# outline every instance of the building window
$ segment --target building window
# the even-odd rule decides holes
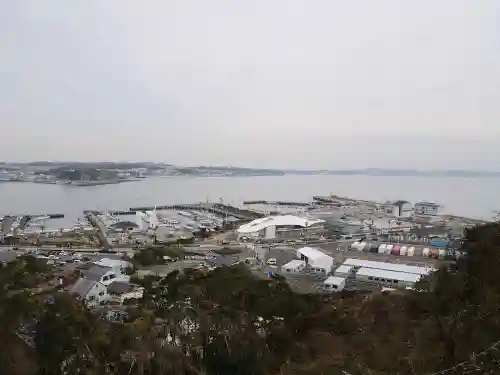
[[[96,299],[95,295],[92,295],[88,297],[88,301],[90,301],[90,302],[95,300]]]

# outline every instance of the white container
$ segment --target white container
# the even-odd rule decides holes
[[[350,248],[353,250],[359,250],[360,242],[356,242],[358,241],[354,242],[350,245]]]
[[[390,244],[388,245],[387,245],[386,249],[386,253],[389,254],[391,254],[392,248],[393,250],[394,245]]]
[[[441,259],[445,259],[447,253],[446,249],[439,249],[438,252],[438,258]]]
[[[408,248],[407,246],[402,246],[400,249],[400,256],[407,256]]]
[[[424,248],[422,252],[422,256],[425,258],[429,258],[430,254],[430,249],[428,248]]]
[[[381,244],[378,249],[378,253],[381,254],[387,253],[386,252],[387,245],[385,244]]]
[[[415,250],[415,248],[413,247],[409,247],[407,252],[407,256],[414,256]]]

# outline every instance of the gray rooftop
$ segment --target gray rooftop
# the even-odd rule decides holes
[[[110,267],[103,266],[99,265],[95,265],[90,268],[86,270],[83,271],[83,274],[86,279],[97,281],[100,281],[101,279],[107,272],[112,271],[112,268]]]
[[[17,257],[17,253],[13,251],[9,251],[7,250],[1,251],[0,249],[0,263],[8,263],[14,261]]]
[[[116,281],[112,283],[107,287],[108,293],[114,294],[118,294],[118,295],[130,292],[136,288],[137,287],[136,285],[124,282],[122,282]]]
[[[76,294],[82,298],[85,298],[89,292],[97,283],[96,281],[83,278],[81,278],[71,287],[70,291],[69,289],[70,294]]]

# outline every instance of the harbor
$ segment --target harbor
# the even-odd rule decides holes
[[[284,243],[304,243],[317,245],[333,243],[341,250],[362,243],[367,252],[394,253],[411,253],[420,256],[432,241],[455,243],[461,239],[465,229],[486,222],[479,220],[439,213],[442,206],[431,202],[417,202],[397,201],[377,202],[330,195],[326,196],[315,196],[312,202],[274,201],[258,200],[246,201],[239,206],[218,202],[131,207],[125,210],[84,210],[72,226],[56,228],[50,223],[64,217],[64,214],[35,214],[7,215],[1,218],[1,240],[3,245],[32,246],[53,246],[70,247],[75,246],[107,249],[146,246],[152,244],[204,240],[214,237],[221,233],[230,233],[230,237],[241,244],[249,242],[273,246]],[[384,251],[375,250],[375,244],[386,244]],[[430,248],[424,253],[435,254]]]

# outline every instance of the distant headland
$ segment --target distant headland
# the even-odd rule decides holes
[[[352,169],[311,170],[289,169],[271,169],[249,168],[229,166],[180,166],[162,163],[144,162],[65,162],[35,161],[33,162],[0,162],[0,182],[29,182],[51,184],[66,184],[74,186],[84,186],[137,181],[144,178],[155,177],[187,176],[204,177],[241,177],[264,176],[303,175],[335,175],[344,176],[348,175],[373,176],[459,177],[466,178],[500,177],[500,172],[464,170],[431,170],[374,168]]]

